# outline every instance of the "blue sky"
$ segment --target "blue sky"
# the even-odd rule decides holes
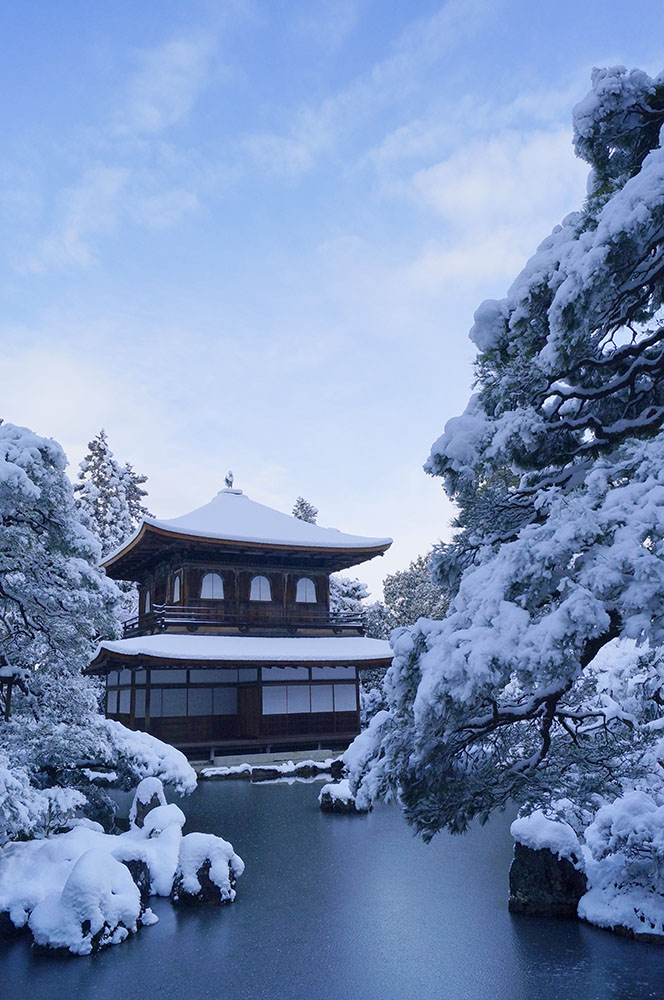
[[[362,534],[393,535],[392,552],[358,571],[378,594],[381,579],[448,534],[451,510],[438,483],[421,472],[430,444],[465,404],[472,382],[472,350],[466,334],[481,300],[502,295],[538,242],[584,197],[586,169],[571,153],[571,108],[588,91],[591,66],[620,63],[660,71],[662,0],[579,0],[545,5],[524,0],[353,0],[95,3],[24,0],[4,7],[0,181],[1,416],[61,440],[74,465],[102,425],[118,458],[148,474],[152,511],[169,518],[204,503],[220,488],[228,467],[251,497],[287,511],[300,493],[320,507],[320,522]]]

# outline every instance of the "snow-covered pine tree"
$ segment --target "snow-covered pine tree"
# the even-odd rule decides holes
[[[334,613],[363,614],[366,606],[364,602],[369,596],[368,586],[356,578],[352,578],[339,574],[330,576],[330,611]]]
[[[637,774],[657,727],[645,727],[618,703],[588,691],[589,666],[617,635],[660,645],[664,637],[664,250],[664,150],[659,142],[664,119],[664,76],[652,79],[641,71],[594,70],[591,91],[574,111],[575,151],[591,165],[587,201],[547,237],[502,300],[482,303],[470,335],[477,348],[477,390],[462,416],[450,420],[428,459],[427,471],[442,478],[459,511],[454,540],[434,553],[434,573],[451,600],[447,617],[402,631],[393,643],[396,656],[385,680],[390,712],[379,713],[349,752],[353,784],[361,798],[398,793],[409,819],[427,839],[444,826],[455,832],[514,798],[542,801],[564,794],[582,804],[598,794],[619,794],[621,781]]]
[[[90,520],[91,528],[101,544],[103,558],[116,549],[129,537],[143,517],[152,516],[142,501],[148,492],[141,488],[148,478],[136,473],[130,463],[120,466],[109,447],[106,433],[103,429],[88,445],[88,453],[80,464],[79,482],[74,486],[78,504]]]
[[[300,496],[296,500],[291,513],[295,517],[306,522],[315,524],[317,516],[319,512],[317,508],[304,498]]]
[[[82,675],[100,637],[114,636],[115,608],[120,596],[115,584],[99,570],[100,546],[81,519],[65,469],[67,462],[61,447],[52,439],[40,437],[27,429],[5,423],[0,426],[0,648],[20,684],[14,689],[9,720],[0,720],[0,844],[6,837],[42,833],[65,819],[74,808],[93,808],[99,816],[112,814],[110,801],[91,781],[85,765],[94,762],[113,766],[126,781],[164,770],[163,761],[173,761],[175,752],[144,734],[132,734],[117,723],[107,722],[100,713],[98,683]],[[173,766],[173,780],[184,788],[193,781],[185,760]]]

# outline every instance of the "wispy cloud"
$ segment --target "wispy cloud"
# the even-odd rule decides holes
[[[37,241],[26,263],[28,270],[38,272],[72,265],[89,266],[95,259],[92,243],[93,238],[112,231],[116,224],[121,197],[130,177],[130,169],[98,165],[86,171],[74,187],[60,193],[55,211],[56,223],[49,233]]]
[[[366,72],[358,76],[336,94],[315,105],[300,107],[289,128],[283,132],[266,131],[248,136],[243,145],[258,164],[271,172],[287,174],[298,174],[311,168],[323,154],[334,148],[341,137],[361,127],[368,117],[381,109],[404,103],[422,84],[426,71],[446,53],[469,37],[498,12],[501,3],[487,0],[449,0],[432,16],[416,19],[402,34],[395,44],[391,55],[377,62]]]
[[[218,30],[192,33],[135,53],[133,71],[118,88],[115,102],[106,119],[71,141],[68,159],[77,159],[81,165],[77,178],[54,192],[43,206],[41,219],[32,219],[32,234],[18,268],[34,272],[90,267],[97,262],[99,242],[114,232],[123,223],[165,230],[199,209],[199,196],[192,187],[196,182],[197,173],[168,142],[168,131],[186,122],[200,96],[219,74]],[[6,194],[5,203],[15,214],[20,206]]]
[[[417,172],[412,179],[413,189],[420,201],[441,216],[458,232],[481,229],[489,231],[507,222],[518,225],[531,220],[537,227],[544,215],[551,217],[560,205],[570,201],[570,194],[575,193],[587,172],[587,167],[574,158],[571,143],[571,131],[568,127],[525,134],[515,131],[507,131],[484,140],[477,139],[457,150],[444,161]]]
[[[360,7],[364,5],[361,0],[317,0],[316,4],[309,5],[294,18],[289,32],[292,36],[302,38],[322,49],[337,49],[357,25],[360,13]]]
[[[137,53],[137,69],[128,82],[114,118],[116,127],[122,132],[132,135],[154,135],[185,120],[209,80],[213,59],[218,50],[218,41],[214,34],[205,32],[191,37],[170,40],[154,48]]]

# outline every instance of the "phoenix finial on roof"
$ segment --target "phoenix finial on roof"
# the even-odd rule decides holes
[[[232,489],[234,480],[233,472],[229,470],[226,475],[224,482],[227,489]]]

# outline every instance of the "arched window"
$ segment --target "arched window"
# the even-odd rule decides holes
[[[256,576],[251,580],[250,597],[250,601],[261,601],[266,602],[271,601],[271,590],[270,581],[264,576]]]
[[[173,580],[173,584],[172,599],[173,603],[178,603],[181,598],[181,578],[179,573],[174,576]]]
[[[296,602],[301,603],[317,603],[316,590],[314,582],[309,578],[301,578],[297,580],[296,597]]]
[[[151,594],[149,589],[145,591],[144,600],[144,610],[145,614],[150,613],[151,609]]]
[[[202,579],[200,595],[202,599],[215,599],[220,600],[224,599],[224,588],[223,579],[219,573],[206,573]]]

